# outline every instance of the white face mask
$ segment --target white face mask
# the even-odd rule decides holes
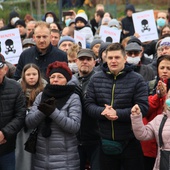
[[[11,24],[11,25],[15,25],[16,21],[20,19],[18,17],[14,17],[13,19],[12,17]]]
[[[129,64],[138,65],[139,61],[140,63],[141,58],[139,56],[133,57],[131,57],[127,56],[127,61]]]
[[[47,17],[46,20],[47,24],[48,22],[49,24],[54,22],[54,18],[52,17]]]
[[[70,69],[73,73],[77,73],[78,71],[78,67],[76,63],[68,63],[68,65]]]

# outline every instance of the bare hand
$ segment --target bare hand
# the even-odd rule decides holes
[[[0,132],[0,143],[4,140],[4,136],[1,130]]]
[[[102,113],[100,114],[103,115],[109,120],[113,120],[111,121],[116,120],[118,119],[118,117],[116,112],[117,111],[113,109],[112,106],[105,104],[105,108],[106,107]]]
[[[156,88],[157,89],[156,92],[159,97],[162,97],[166,95],[167,93],[167,87],[165,83],[161,80],[159,80]]]
[[[137,104],[133,106],[131,110],[131,114],[134,115],[139,115],[141,112],[140,108]]]
[[[7,142],[5,138],[4,141],[3,139],[0,143],[0,145],[6,143]]]

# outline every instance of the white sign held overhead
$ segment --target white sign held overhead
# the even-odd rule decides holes
[[[120,30],[114,30],[114,29],[107,26],[103,26],[103,25],[100,27],[100,31],[99,35],[104,42],[109,42],[114,43],[118,42],[119,44],[120,40],[120,36],[121,32]]]
[[[147,11],[146,11],[134,13],[132,15],[135,31],[135,32],[139,34],[140,37],[139,38],[141,41],[142,42],[150,41],[155,40],[159,39],[158,38],[158,33],[155,21],[154,16],[153,10],[149,10]]]
[[[13,29],[11,29],[3,31],[0,31],[0,50],[1,48],[0,52],[5,58],[5,60],[13,64],[17,64],[18,62],[19,57],[22,52],[22,45],[20,36],[19,31],[19,29],[17,28]]]
[[[80,47],[85,48],[86,48],[86,39],[84,35],[85,34],[82,34],[78,31],[75,30],[74,33],[74,37],[75,41]]]

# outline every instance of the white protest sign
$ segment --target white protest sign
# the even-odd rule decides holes
[[[17,28],[13,29],[12,29],[1,31],[0,32],[0,49],[1,49],[0,51],[5,58],[5,60],[13,64],[17,64],[18,62],[19,57],[22,52],[22,45],[20,36],[19,31],[19,29]]]
[[[78,31],[75,30],[74,33],[74,37],[75,41],[80,47],[85,48],[86,48],[86,40],[84,34],[82,34]]]
[[[103,26],[103,24],[100,28],[100,33],[99,34],[101,38],[104,42],[109,42],[114,43],[118,42],[119,44],[120,40],[120,36],[121,32],[120,30],[114,30],[114,29],[107,26]]]
[[[150,41],[155,40],[159,39],[158,38],[158,34],[156,24],[155,22],[153,10],[150,10],[141,12],[135,13],[132,14],[132,15],[135,31],[135,32],[139,34],[140,37],[139,38],[141,41],[142,42]]]

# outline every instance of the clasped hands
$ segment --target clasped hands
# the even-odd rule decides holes
[[[156,88],[157,89],[156,92],[159,97],[162,97],[166,95],[167,93],[167,87],[165,83],[161,80],[159,80]]]
[[[118,118],[116,111],[116,110],[113,109],[112,106],[105,104],[105,108],[103,112],[100,114],[104,116],[109,120],[113,120],[112,121],[119,119]]]
[[[56,100],[53,96],[52,98],[50,98],[46,100],[39,104],[39,106],[37,106],[39,110],[45,114],[46,116],[50,116],[54,111],[56,107]]]

